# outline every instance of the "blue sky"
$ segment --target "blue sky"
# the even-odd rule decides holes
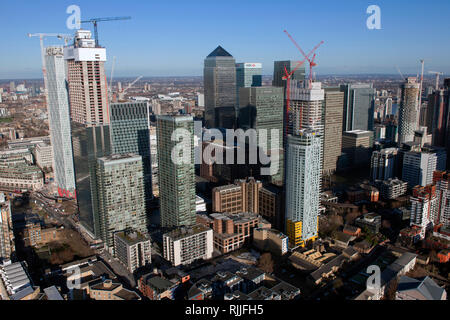
[[[1,33],[0,58],[0,78],[41,78],[39,42],[37,38],[29,38],[25,35],[30,32],[71,33],[66,27],[67,7],[73,4],[80,6],[82,19],[115,16],[132,16],[132,20],[99,23],[100,43],[107,47],[108,62],[106,67],[109,71],[113,55],[117,58],[115,76],[149,76],[202,75],[203,60],[219,43],[234,56],[238,62],[263,62],[264,74],[272,74],[273,60],[300,59],[300,54],[282,30],[287,29],[306,53],[322,40],[326,41],[318,51],[316,74],[381,73],[396,73],[395,65],[399,66],[403,73],[417,73],[419,69],[419,59],[425,59],[425,69],[450,73],[450,18],[450,0],[370,0],[257,0],[207,0],[162,1],[138,0],[68,0],[0,0],[0,27]],[[381,30],[370,30],[366,28],[367,7],[374,4],[381,8]],[[49,39],[45,44],[56,44],[57,40]]]

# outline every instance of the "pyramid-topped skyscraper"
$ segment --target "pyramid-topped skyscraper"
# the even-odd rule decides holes
[[[232,55],[220,46],[219,46],[207,56],[204,62],[204,76],[205,114],[206,126],[210,128],[216,127],[231,128],[235,127],[236,111],[236,75],[235,60]]]

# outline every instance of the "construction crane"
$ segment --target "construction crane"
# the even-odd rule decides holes
[[[288,72],[286,66],[284,68],[284,75],[282,79],[286,81],[286,105],[285,116],[286,120],[285,129],[285,139],[287,138],[288,132],[288,125],[290,108],[291,100],[291,78],[294,73],[306,60],[310,61],[309,57],[322,45],[323,41],[319,42],[306,56],[304,53],[288,32],[285,29],[284,31],[294,43],[297,48],[299,48],[302,53],[304,59],[298,63],[294,69],[290,72]],[[311,85],[312,77],[312,73],[310,71],[310,87]],[[315,58],[315,53],[313,57],[312,62]],[[299,111],[302,112],[302,110]],[[310,65],[311,67],[311,62]],[[301,114],[300,117],[301,119]]]
[[[439,90],[439,82],[440,76],[444,75],[443,74],[442,72],[432,71],[428,71],[429,74],[435,74],[436,77],[435,90]]]
[[[129,89],[137,82],[144,77],[142,76],[137,77],[132,83],[131,83],[121,92],[119,92],[119,100],[123,100],[124,98],[124,96],[127,90]]]
[[[300,52],[306,59],[309,63],[310,68],[309,79],[309,86],[311,89],[313,73],[312,70],[313,66],[314,67],[318,65],[314,62],[316,57],[316,54],[313,55],[312,59],[309,58],[304,52],[301,48],[293,38],[287,31],[288,30],[284,30],[284,31]],[[324,41],[322,41],[312,50],[315,51],[322,43],[323,45]]]
[[[402,81],[406,80],[405,79],[403,75],[398,66],[396,66],[396,68],[401,77]]]
[[[96,18],[91,18],[93,19],[78,21],[81,23],[93,23],[94,28],[94,32],[95,42],[96,47],[99,47],[98,32],[98,25],[97,27],[98,22],[112,21],[121,20],[129,20],[132,18],[128,16],[126,17],[116,17]]]
[[[298,62],[295,68],[289,72],[287,70],[286,65],[284,68],[285,75],[281,78],[286,81],[286,102],[285,117],[286,121],[285,128],[285,139],[287,138],[288,130],[288,124],[287,126],[290,109],[290,81],[292,76],[299,67],[311,56],[323,42],[323,41],[317,45],[306,55],[302,61]],[[285,31],[287,34],[286,30]]]

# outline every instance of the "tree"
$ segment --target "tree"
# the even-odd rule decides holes
[[[258,262],[258,268],[267,273],[272,273],[274,268],[274,264],[271,253],[270,253],[266,252],[268,253],[263,253],[260,257],[259,261]]]

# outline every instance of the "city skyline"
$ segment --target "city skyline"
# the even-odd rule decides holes
[[[63,1],[50,5],[43,2],[26,2],[4,5],[0,16],[2,23],[16,25],[5,36],[4,42],[14,43],[15,48],[7,47],[0,48],[0,61],[6,62],[0,73],[0,79],[39,78],[39,48],[35,41],[28,38],[27,33],[40,32],[75,33],[66,27],[67,7],[73,4],[80,6],[82,19],[103,16],[130,15],[132,20],[98,24],[100,44],[108,47],[109,52],[106,67],[109,74],[113,55],[117,57],[115,76],[131,76],[139,73],[145,76],[197,76],[202,74],[202,62],[206,55],[219,45],[223,47],[240,62],[251,61],[263,64],[263,74],[272,74],[274,60],[300,59],[298,52],[283,33],[284,28],[289,30],[306,52],[320,39],[326,42],[318,52],[316,74],[396,73],[396,65],[405,74],[419,72],[419,59],[424,58],[426,69],[436,69],[445,73],[450,72],[450,65],[445,58],[450,50],[450,45],[441,41],[450,26],[448,21],[436,17],[450,5],[444,1],[434,1],[436,5],[422,8],[419,1],[377,1],[381,11],[381,30],[369,30],[365,22],[370,15],[365,12],[371,3],[364,1],[348,1],[339,4],[324,0],[317,3],[284,1],[275,3],[267,1],[223,4],[198,1],[193,4],[175,1],[169,4],[151,2],[133,1],[125,6],[118,3],[109,3],[106,7],[100,0],[95,3]],[[298,10],[300,19],[288,19],[284,10],[287,5],[292,13]],[[10,19],[20,12],[22,24],[16,24]],[[42,13],[38,20],[34,15],[37,9]],[[63,44],[50,39],[45,44]],[[230,16],[234,22],[230,27],[226,20]],[[91,24],[82,24],[83,28],[92,29]],[[407,30],[411,23],[414,33]],[[221,12],[217,16],[209,12]],[[437,6],[442,10],[433,10]]]

